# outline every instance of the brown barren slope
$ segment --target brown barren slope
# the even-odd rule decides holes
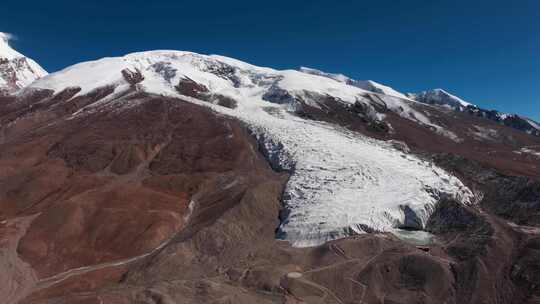
[[[525,216],[533,212],[539,197],[537,171],[525,161],[481,158],[482,153],[466,154],[446,139],[436,139],[431,131],[412,125],[396,116],[390,119],[393,128],[403,130],[391,137],[405,141],[416,151],[434,159],[442,166],[458,174],[469,186],[485,194],[481,209],[460,206],[451,201],[442,202],[427,228],[438,235],[438,243],[417,248],[389,234],[369,234],[354,236],[311,248],[295,248],[275,239],[275,230],[279,223],[280,197],[287,179],[286,174],[274,172],[258,150],[257,144],[240,123],[184,101],[132,92],[96,111],[76,116],[69,116],[83,106],[101,99],[110,91],[105,89],[71,100],[72,92],[54,95],[41,91],[23,101],[10,97],[0,98],[0,281],[0,295],[8,303],[163,303],[523,303],[540,297],[538,267],[540,260],[538,218]],[[346,112],[331,116],[354,129],[376,137],[387,137],[370,129]],[[127,108],[115,107],[115,102],[133,104]],[[496,193],[506,188],[504,200]],[[436,154],[445,151],[460,155]]]

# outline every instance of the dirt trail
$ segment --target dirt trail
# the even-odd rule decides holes
[[[10,304],[16,303],[30,292],[31,288],[36,283],[37,279],[36,275],[30,265],[25,262],[18,256],[17,251],[18,244],[20,240],[25,234],[31,223],[39,214],[29,216],[21,217],[3,221],[0,224],[0,294],[3,295],[3,303]]]
[[[144,254],[116,261],[107,262],[89,266],[85,266],[72,269],[54,275],[49,277],[38,280],[36,285],[31,290],[31,292],[35,292],[50,287],[74,276],[80,275],[94,271],[112,267],[116,267],[133,263],[157,253],[171,243],[175,239],[176,235],[175,233],[172,237],[163,242],[157,247],[151,251]],[[189,205],[188,214],[185,215],[184,219],[188,224],[195,208],[195,201],[192,200]]]
[[[94,271],[112,267],[116,267],[136,262],[157,252],[167,246],[172,240],[172,237],[151,251],[147,253],[137,256],[121,260],[109,262],[88,266],[81,267],[68,270],[54,275],[49,277],[38,280],[36,285],[32,289],[31,287],[31,292],[34,292],[50,287],[74,276],[80,275]]]

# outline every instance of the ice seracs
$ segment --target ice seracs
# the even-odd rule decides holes
[[[0,32],[0,94],[7,93],[12,93],[20,89],[25,87],[37,79],[46,75],[47,75],[47,72],[33,60],[23,55],[15,50],[8,44],[12,36],[6,33]]]
[[[317,245],[333,239],[368,231],[392,231],[398,228],[422,229],[441,198],[450,197],[468,205],[474,201],[473,195],[458,179],[430,163],[396,149],[391,143],[374,140],[342,129],[334,126],[300,119],[284,113],[278,118],[267,118],[262,113],[255,115],[251,113],[241,113],[238,117],[248,123],[268,152],[270,159],[278,160],[282,167],[292,172],[284,193],[284,204],[286,209],[278,236],[299,247]]]
[[[139,91],[174,97],[211,108],[222,115],[233,117],[245,123],[257,139],[259,144],[274,168],[287,171],[291,174],[283,195],[285,213],[277,235],[297,246],[311,246],[355,233],[374,231],[392,231],[399,228],[422,229],[441,198],[450,197],[464,204],[471,204],[474,200],[472,192],[455,177],[429,162],[395,147],[394,143],[375,140],[331,124],[305,119],[295,115],[295,109],[305,103],[315,107],[322,107],[316,96],[331,96],[335,102],[350,104],[361,102],[373,107],[375,102],[384,103],[388,109],[398,111],[410,119],[430,123],[429,118],[416,111],[412,106],[413,101],[394,96],[371,92],[335,79],[293,70],[282,71],[259,67],[230,58],[176,51],[152,51],[82,63],[45,77],[31,84],[27,90],[50,89],[57,93],[68,87],[81,87],[79,94],[85,94],[104,86],[115,86],[115,95],[134,88],[124,75],[140,73],[136,85]],[[102,101],[86,106],[89,111],[106,111],[111,108],[117,110],[138,105],[128,99],[119,98]],[[221,106],[212,101],[217,95],[234,101],[231,106]],[[365,98],[375,93],[377,98]],[[84,110],[74,115],[84,115]]]

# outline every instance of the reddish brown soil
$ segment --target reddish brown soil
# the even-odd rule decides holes
[[[9,303],[163,303],[535,303],[539,296],[540,277],[535,269],[539,257],[538,230],[522,223],[536,223],[536,218],[524,216],[530,201],[538,200],[535,180],[524,176],[526,183],[498,172],[539,176],[529,160],[502,157],[518,144],[535,144],[537,139],[503,129],[503,142],[492,147],[467,138],[464,148],[389,113],[392,127],[403,131],[390,136],[378,133],[344,111],[328,116],[370,136],[403,140],[416,151],[430,155],[434,152],[454,152],[466,159],[440,155],[437,162],[460,175],[470,186],[486,193],[485,212],[445,202],[436,212],[429,228],[439,235],[439,244],[420,248],[405,243],[388,234],[369,234],[341,239],[317,247],[298,249],[275,239],[275,229],[279,223],[280,198],[287,176],[273,171],[258,151],[257,145],[239,122],[218,115],[205,108],[178,100],[133,93],[106,104],[103,112],[87,109],[84,115],[66,118],[83,107],[109,94],[111,89],[103,88],[97,92],[68,101],[73,92],[54,95],[49,92],[38,92],[25,101],[8,97],[0,98],[0,213],[0,234],[0,278],[9,288],[0,286],[0,295]],[[526,202],[519,213],[497,209],[504,203],[496,199],[496,188],[508,188],[506,203]],[[122,110],[114,104],[128,102],[137,106]],[[482,157],[488,149],[495,149],[497,153]],[[457,125],[452,127],[460,136],[464,134]],[[506,143],[504,138],[513,138],[517,143]],[[506,220],[522,220],[519,226]],[[305,113],[320,118],[323,114]]]

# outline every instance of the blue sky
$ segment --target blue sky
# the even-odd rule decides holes
[[[34,58],[50,72],[78,62],[143,50],[162,49],[175,49],[230,56],[258,65],[282,69],[306,66],[332,72],[339,72],[357,79],[371,79],[391,86],[405,93],[440,87],[480,106],[518,113],[540,120],[540,96],[536,93],[540,86],[540,1],[533,0],[513,1],[485,0],[470,1],[415,1],[317,1],[140,1],[8,1],[1,4],[1,9],[7,11],[0,19],[0,31],[14,33],[18,39],[11,43],[20,51]]]

